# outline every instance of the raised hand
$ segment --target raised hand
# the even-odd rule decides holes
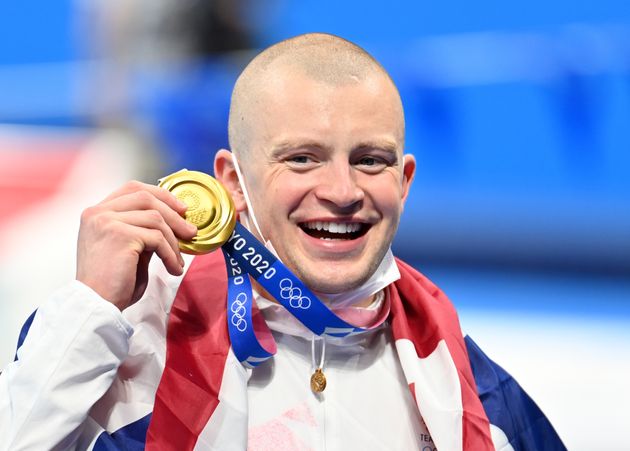
[[[182,275],[184,263],[178,247],[178,238],[189,240],[196,234],[197,228],[182,217],[188,207],[165,189],[135,181],[127,183],[98,204],[88,208],[82,213],[77,250],[77,279],[85,284],[122,310],[137,301],[145,291],[148,278],[148,265],[153,253],[157,254],[170,274]]]

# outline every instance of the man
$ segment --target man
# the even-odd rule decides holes
[[[215,175],[230,193],[242,222],[342,320],[352,324],[352,334],[314,334],[269,297],[270,288],[254,282],[256,338],[274,357],[252,369],[237,361],[235,340],[230,344],[225,297],[233,317],[242,305],[230,297],[234,281],[220,252],[193,258],[179,254],[178,240],[190,240],[198,230],[182,218],[188,207],[164,189],[132,181],[83,214],[79,236],[77,280],[51,298],[37,312],[14,361],[0,378],[0,449],[139,449],[356,449],[564,449],[545,417],[509,377],[485,357],[471,341],[464,341],[452,305],[432,283],[403,263],[394,261],[389,250],[415,171],[414,157],[404,154],[404,115],[398,91],[384,69],[362,49],[336,36],[309,33],[274,45],[256,57],[239,77],[233,92],[229,123],[231,152],[222,149],[215,157]],[[284,285],[288,297],[311,305],[311,299]],[[326,376],[323,384],[308,384],[314,372]],[[265,334],[265,324],[274,332]]]

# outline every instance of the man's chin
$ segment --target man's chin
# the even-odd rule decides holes
[[[312,277],[304,276],[299,278],[312,290],[318,294],[327,295],[336,295],[346,293],[358,288],[369,279],[369,276],[362,278],[353,277],[353,278],[348,277],[341,280],[338,276],[334,278],[318,277]]]
[[[346,258],[337,260],[330,258],[323,258],[319,255],[318,258],[312,257],[302,259],[302,264],[291,264],[293,259],[289,259],[285,263],[298,277],[305,284],[312,290],[319,294],[330,295],[336,295],[345,293],[360,287],[370,278],[378,266],[378,264],[366,264],[364,259],[351,256],[346,256]]]

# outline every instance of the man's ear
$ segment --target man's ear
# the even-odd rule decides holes
[[[408,196],[410,187],[415,176],[416,164],[415,158],[412,154],[407,154],[403,156],[403,169],[402,192],[402,203],[404,207],[404,205]]]
[[[233,154],[229,151],[225,149],[221,149],[215,154],[214,167],[214,173],[216,178],[228,191],[232,197],[237,212],[241,212],[247,210],[247,206],[233,161]]]

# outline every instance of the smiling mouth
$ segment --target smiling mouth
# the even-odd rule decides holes
[[[355,222],[335,222],[313,221],[299,223],[300,228],[307,234],[312,237],[324,240],[354,240],[366,234],[370,227],[370,224]]]

